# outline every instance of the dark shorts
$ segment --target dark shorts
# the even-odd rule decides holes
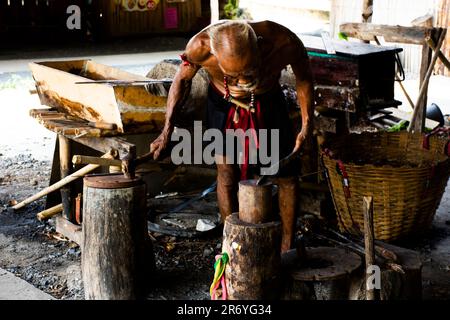
[[[263,129],[279,129],[279,160],[291,153],[295,144],[295,133],[289,115],[288,107],[283,93],[280,86],[278,86],[273,89],[263,94],[255,96],[255,101],[260,101],[261,111],[264,127],[258,128]],[[225,132],[228,113],[233,104],[225,100],[220,92],[210,84],[208,91],[207,108],[207,123],[206,125],[208,129],[218,129],[222,132]],[[280,170],[277,176],[289,176],[298,174],[300,170],[298,163],[296,161]],[[261,164],[249,165],[249,172],[258,175]],[[227,154],[228,150],[225,149],[223,153],[217,152],[215,154]],[[269,140],[268,150],[270,150],[270,143],[273,142]],[[224,140],[224,146],[227,145]],[[270,137],[270,133],[267,135]],[[226,138],[224,133],[224,139]]]

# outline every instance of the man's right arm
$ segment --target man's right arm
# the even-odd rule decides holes
[[[153,152],[153,158],[156,160],[167,146],[174,128],[173,122],[174,116],[179,109],[186,101],[190,93],[192,80],[199,69],[206,53],[209,55],[209,50],[207,50],[200,39],[193,38],[187,45],[185,52],[182,56],[183,60],[174,78],[168,94],[164,127],[160,136],[151,143],[150,147],[150,151]]]

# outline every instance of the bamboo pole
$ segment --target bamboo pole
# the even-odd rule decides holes
[[[442,29],[438,42],[434,50],[433,55],[423,82],[420,88],[419,95],[417,99],[416,103],[410,123],[408,128],[408,132],[414,131],[414,126],[417,118],[419,114],[419,108],[422,98],[426,92],[428,88],[428,84],[435,64],[439,55],[440,49],[441,48],[446,35],[446,29]]]
[[[82,177],[96,169],[101,166],[95,164],[90,164],[73,173],[64,178],[52,185],[42,190],[36,194],[28,198],[23,201],[12,207],[15,210],[21,209],[30,203],[37,200],[50,193],[57,190],[81,177]],[[110,151],[102,156],[102,158],[113,159]]]
[[[450,70],[450,62],[445,56],[440,49],[438,53],[439,57],[439,58],[444,65],[445,66]],[[436,48],[436,46],[433,41],[429,36],[426,40],[427,43],[432,50],[435,50]]]
[[[62,203],[48,209],[42,211],[37,214],[37,218],[39,221],[43,221],[48,219],[57,214],[63,211],[63,205]]]

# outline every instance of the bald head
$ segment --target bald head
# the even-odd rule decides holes
[[[217,58],[218,65],[224,74],[228,79],[234,79],[238,86],[246,90],[253,90],[258,83],[259,64],[260,60],[257,41],[257,37],[252,27],[246,21],[228,21],[210,27],[208,31],[210,42],[211,53]]]
[[[241,57],[246,54],[251,54],[256,53],[257,47],[257,37],[254,31],[246,21],[229,21],[211,26],[208,31],[210,38],[211,53],[217,56],[218,54],[232,58]]]

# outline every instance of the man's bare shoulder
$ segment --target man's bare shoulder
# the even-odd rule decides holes
[[[185,49],[185,53],[187,57],[190,62],[195,64],[202,65],[204,61],[206,61],[211,55],[210,42],[210,38],[206,30],[202,30],[202,31],[193,36],[189,41]]]
[[[271,39],[275,42],[295,45],[302,44],[301,40],[299,38],[293,31],[286,27],[280,24],[273,21],[267,20],[263,20],[265,21],[251,22],[250,24],[257,34],[257,35],[267,39]]]

